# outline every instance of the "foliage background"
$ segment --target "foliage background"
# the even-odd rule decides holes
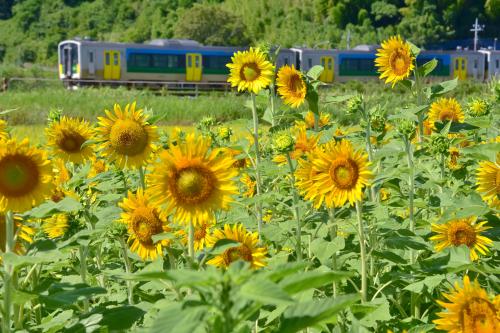
[[[346,30],[351,32],[351,46],[362,43],[377,43],[393,34],[398,33],[420,45],[454,39],[471,38],[469,30],[476,16],[486,28],[481,37],[497,37],[500,31],[500,0],[313,0],[309,1],[293,0],[207,0],[203,1],[183,0],[0,0],[0,61],[12,63],[36,62],[46,64],[55,64],[57,43],[67,38],[87,36],[99,40],[126,42],[142,42],[156,38],[191,38],[209,45],[243,45],[267,42],[279,44],[286,47],[294,45],[316,46],[326,48],[346,46]]]

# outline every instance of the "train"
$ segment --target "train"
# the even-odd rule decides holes
[[[205,46],[193,40],[179,39],[157,39],[143,44],[102,42],[77,38],[63,41],[58,44],[59,79],[68,87],[91,85],[123,85],[161,87],[226,87],[229,70],[226,66],[235,52],[248,49],[244,47]],[[319,79],[327,84],[357,80],[367,80],[377,78],[378,74],[374,62],[378,45],[360,45],[346,50],[332,49],[318,49],[297,47],[277,49],[276,68],[286,65],[292,65],[305,72],[316,65],[321,65],[324,69]],[[437,59],[437,65],[432,74],[434,78],[441,79],[457,78],[460,80],[473,79],[482,81],[500,77],[500,51],[492,50],[473,51],[464,49],[458,49],[451,51],[441,51],[425,50],[420,53],[416,60],[419,66],[432,59]]]

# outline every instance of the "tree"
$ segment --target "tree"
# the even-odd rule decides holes
[[[250,40],[247,35],[245,25],[239,17],[225,10],[218,5],[202,4],[197,4],[191,8],[184,11],[181,15],[175,30],[175,37],[192,39],[206,45],[229,45],[233,46],[250,44]]]

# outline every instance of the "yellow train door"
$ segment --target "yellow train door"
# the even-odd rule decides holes
[[[190,53],[186,54],[186,81],[200,81],[202,77],[202,58],[201,54],[193,53]]]
[[[462,57],[456,57],[454,61],[454,77],[458,78],[460,80],[465,80],[467,77],[467,59]]]
[[[120,59],[120,51],[108,50],[104,52],[104,69],[103,76],[105,80],[119,80],[121,76]]]
[[[320,80],[324,82],[333,82],[334,74],[334,65],[333,58],[329,56],[323,56],[325,57],[321,57],[321,65],[324,69],[321,75],[320,76]]]

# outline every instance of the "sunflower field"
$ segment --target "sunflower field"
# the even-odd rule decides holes
[[[458,84],[457,80],[434,82],[428,78],[438,61],[417,66],[418,47],[398,36],[383,42],[375,61],[384,82],[407,90],[396,109],[388,109],[359,94],[323,96],[320,65],[305,73],[287,65],[275,69],[274,55],[255,48],[233,54],[228,82],[249,100],[241,111],[251,113],[253,121],[248,131],[237,131],[209,116],[199,120],[193,133],[177,129],[166,132],[157,127],[164,115],[131,101],[102,112],[95,122],[67,116],[57,111],[50,112],[45,132],[47,144],[42,147],[11,135],[7,122],[0,120],[0,198],[1,314],[2,332],[240,332],[409,332],[500,333],[500,117],[500,82],[483,83],[486,98],[471,98],[464,104],[449,96]],[[354,126],[344,127],[334,120],[335,115],[324,111],[327,106],[356,120]]]

